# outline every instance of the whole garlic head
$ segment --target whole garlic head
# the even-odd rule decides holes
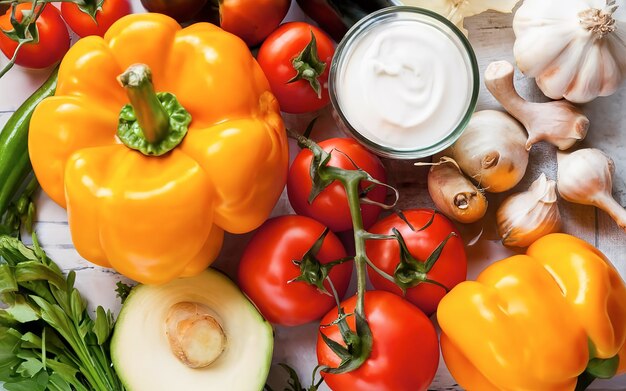
[[[514,52],[518,67],[527,76],[536,78],[537,84],[545,95],[556,100],[564,98],[574,103],[586,103],[600,96],[612,95],[626,77],[626,22],[617,20],[614,15],[617,6],[614,0],[525,0],[514,16],[513,27],[516,37]]]
[[[526,247],[545,235],[559,231],[561,226],[561,217],[557,203],[556,182],[546,178],[545,173],[541,175],[531,186],[528,191],[512,195],[505,200],[498,209],[496,218],[498,231],[504,245],[518,247]]]

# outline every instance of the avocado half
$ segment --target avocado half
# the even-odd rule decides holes
[[[160,286],[140,285],[134,288],[124,304],[117,321],[111,343],[111,354],[114,367],[128,391],[168,391],[177,390],[194,391],[219,390],[258,391],[263,389],[270,369],[274,340],[272,327],[232,281],[228,277],[212,268],[194,277],[181,278]],[[206,367],[194,369],[187,366],[173,353],[166,331],[166,319],[172,306],[182,302],[193,302],[206,306],[221,326],[226,337],[226,346],[216,361]]]

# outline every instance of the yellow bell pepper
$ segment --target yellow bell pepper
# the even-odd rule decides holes
[[[242,233],[255,229],[267,219],[285,184],[288,167],[288,145],[279,107],[266,78],[243,41],[211,24],[201,23],[182,29],[175,20],[161,14],[143,14],[124,17],[114,24],[103,38],[93,36],[82,39],[73,46],[61,63],[56,93],[38,106],[30,122],[29,151],[34,171],[45,192],[61,206],[66,207],[74,246],[83,257],[101,266],[114,268],[121,273],[142,283],[163,283],[180,276],[194,275],[205,269],[216,257],[222,245],[223,231]]]
[[[626,286],[619,274],[602,253],[584,241],[565,234],[551,234],[539,240],[529,247],[526,255],[514,256],[491,265],[480,274],[476,281],[468,281],[458,285],[442,300],[438,308],[437,317],[442,330],[441,343],[444,359],[452,375],[462,387],[470,391],[553,391],[582,390],[596,377],[607,378],[626,371]]]

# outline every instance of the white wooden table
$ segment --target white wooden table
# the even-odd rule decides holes
[[[114,291],[116,282],[124,279],[112,271],[94,266],[80,257],[73,247],[67,223],[66,211],[54,204],[45,194],[39,194],[37,203],[38,209],[36,230],[46,251],[64,270],[75,270],[77,274],[77,286],[90,302],[91,306],[100,305],[118,312],[120,305]],[[589,136],[581,145],[601,148],[616,161],[615,196],[622,204],[626,204],[626,133],[626,113],[623,102],[626,102],[626,86],[623,86],[614,96],[597,100],[585,106],[585,112],[591,120]],[[624,277],[626,273],[626,236],[607,215],[591,207],[580,206],[561,201],[560,206],[564,221],[563,231],[584,239],[598,247],[613,261]],[[482,73],[491,61],[504,59],[514,62],[512,51],[514,36],[511,26],[512,16],[493,13],[486,13],[466,21],[470,39],[476,52]],[[295,367],[304,381],[308,381],[311,370],[315,365],[316,324],[293,328],[276,327],[274,363],[285,362]],[[461,228],[467,241],[483,229],[484,233],[479,241],[468,249],[470,267],[468,278],[473,278],[489,263],[512,254],[512,250],[504,248],[499,242],[495,231],[494,212],[505,195],[490,195],[490,212],[482,223]],[[427,193],[426,181],[427,169],[414,167],[411,162],[385,161],[392,182],[401,192],[400,206],[404,208],[417,207],[434,207]],[[14,110],[47,77],[47,71],[30,71],[16,68],[0,81],[0,125],[4,124]],[[528,172],[516,191],[524,189],[544,171],[550,179],[556,177],[555,148],[541,144],[533,148]],[[245,243],[249,240],[251,234],[236,236],[228,234],[221,255],[214,265],[232,276],[236,275],[237,264]],[[547,100],[536,87],[533,81],[516,74],[516,84],[522,96],[533,101]],[[459,390],[442,361],[435,380],[430,388],[434,390]],[[324,110],[316,131],[317,138],[338,134],[328,110]],[[626,390],[626,375],[616,379],[593,383],[592,390]],[[478,109],[500,109],[499,105],[483,86],[481,90]],[[287,126],[301,131],[313,115],[307,116],[286,116]],[[283,371],[273,366],[269,382],[278,389],[286,384]],[[274,216],[293,212],[284,193],[274,211]],[[288,16],[289,20],[305,19],[295,3]],[[621,15],[626,15],[626,0],[617,0],[622,7]],[[292,143],[291,154],[295,155],[297,147]],[[138,0],[134,0],[136,10],[140,9]]]

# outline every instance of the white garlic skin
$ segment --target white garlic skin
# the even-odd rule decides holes
[[[556,146],[561,150],[567,150],[580,140],[585,139],[589,125],[589,120],[584,114],[581,108],[565,100],[554,101],[542,103],[535,103],[524,100],[517,92],[514,85],[514,66],[507,61],[497,61],[491,63],[485,72],[485,84],[494,97],[501,103],[505,110],[523,124],[529,135],[526,145],[528,151],[534,144],[540,141],[546,141]]]
[[[612,191],[615,164],[611,158],[598,149],[589,148],[579,150],[568,154],[561,152],[557,153],[558,165],[558,175],[557,182],[559,194],[567,201],[585,205],[593,205],[606,212],[618,225],[622,229],[626,231],[626,210],[613,198]]]
[[[485,110],[474,113],[467,127],[461,136],[447,152],[458,164],[462,171],[487,192],[497,193],[509,190],[518,184],[524,176],[528,164],[529,154],[526,148],[527,137],[524,129],[520,123],[509,115],[503,112],[492,110]]]
[[[498,231],[504,245],[516,247],[527,247],[540,238],[551,233],[559,232],[561,225],[561,217],[557,202],[556,181],[546,179],[545,173],[538,178],[527,191],[509,196],[500,206],[496,216]]]
[[[556,100],[564,98],[575,103],[585,103],[593,100],[599,96],[608,96],[614,93],[626,77],[626,22],[615,19],[614,12],[617,7],[614,0],[525,0],[514,16],[513,27],[516,37],[514,52],[518,67],[525,75],[536,79],[538,86],[546,96]]]
[[[588,148],[575,151],[569,154],[561,153],[557,153],[558,163],[558,190],[560,195],[566,200],[578,204],[598,206],[603,200],[605,193],[612,191],[612,178],[615,168],[613,160],[600,150],[592,148]]]

